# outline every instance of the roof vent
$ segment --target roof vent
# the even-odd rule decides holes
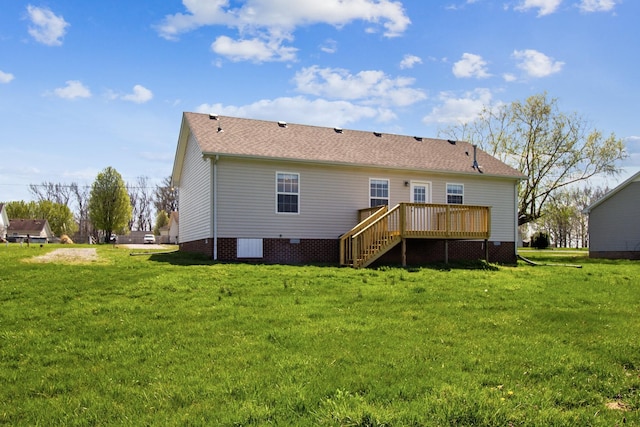
[[[219,133],[224,132],[223,128],[220,126],[218,126],[217,131]]]
[[[453,145],[455,145],[457,141],[455,140],[448,139],[447,142],[448,142]]]
[[[423,139],[422,137],[414,136],[414,138],[415,140],[420,142],[424,140]]]
[[[338,127],[335,127],[334,130],[337,133],[343,134],[341,133],[343,133],[343,129]]]
[[[278,126],[283,128],[287,128],[287,122],[283,121],[278,121]]]
[[[378,132],[373,132],[373,134],[377,137],[381,137],[382,135],[382,133]]]
[[[219,118],[218,114],[209,114],[209,119],[212,120],[218,120]]]

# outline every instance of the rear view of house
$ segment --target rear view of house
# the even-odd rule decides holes
[[[584,210],[589,216],[588,224],[589,234],[589,256],[593,258],[632,259],[640,259],[640,221],[638,221],[638,212],[640,208],[640,171],[632,176]]]
[[[516,262],[517,184],[522,177],[519,172],[470,144],[463,142],[248,119],[184,112],[172,175],[173,185],[179,189],[179,250],[205,253],[216,260],[227,261],[247,260],[274,263],[330,263],[363,266],[376,262],[413,264],[460,259],[486,258],[494,262]]]

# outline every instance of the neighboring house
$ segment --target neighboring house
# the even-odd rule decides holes
[[[158,243],[169,243],[169,229],[168,225],[162,227],[158,228],[159,236],[157,240]]]
[[[178,213],[179,212],[175,211],[170,214],[168,224],[163,227],[159,228],[160,237],[159,240],[161,243],[174,244],[178,244]]]
[[[8,238],[11,240],[26,239],[28,235],[31,239],[31,242],[36,243],[47,243],[52,240],[54,236],[47,220],[45,219],[11,219],[10,221]]]
[[[170,215],[169,223],[168,228],[168,243],[173,244],[178,244],[179,240],[178,241],[179,234],[178,229],[179,231],[179,215],[178,211],[173,211]]]
[[[8,215],[6,211],[6,207],[4,203],[0,203],[0,239],[6,239],[9,227],[10,221],[9,223]]]
[[[589,256],[593,258],[632,259],[640,259],[640,221],[638,221],[638,212],[640,208],[640,171],[632,176],[585,209],[583,212],[589,215],[588,221],[589,239]]]
[[[487,259],[493,262],[516,263],[517,213],[517,183],[524,177],[516,170],[468,143],[380,133],[274,122],[195,113],[183,113],[171,181],[180,190],[179,250],[205,253],[215,260],[228,261],[246,260],[274,263],[340,263],[344,265],[365,266],[373,262],[416,264],[453,259]]]

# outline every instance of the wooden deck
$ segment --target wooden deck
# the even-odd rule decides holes
[[[479,206],[443,204],[401,203],[390,209],[386,206],[359,210],[359,222],[353,229],[341,236],[340,243],[340,264],[356,267],[366,267],[396,245],[408,238],[457,240],[488,239],[490,235],[490,208],[485,206]],[[405,263],[405,252],[403,248],[403,266]]]

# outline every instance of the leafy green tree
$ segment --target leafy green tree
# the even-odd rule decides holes
[[[612,134],[606,138],[598,129],[590,129],[588,122],[576,113],[567,114],[559,110],[557,99],[550,99],[544,93],[529,97],[523,102],[518,101],[498,106],[486,106],[475,121],[454,126],[439,132],[451,138],[465,140],[479,147],[517,169],[526,177],[519,190],[518,223],[522,225],[540,218],[545,204],[555,190],[584,181],[597,174],[614,175],[620,172],[615,163],[626,157],[624,142]]]
[[[542,217],[538,220],[543,223],[543,228],[549,231],[549,236],[555,247],[570,247],[579,235],[579,229],[581,214],[576,203],[574,203],[574,192],[567,189],[562,189],[555,192],[546,204]]]
[[[169,216],[164,210],[160,210],[162,211],[159,211],[155,219],[155,224],[154,229],[153,231],[155,235],[159,235],[160,233],[159,229],[169,224]]]
[[[89,212],[89,216],[95,228],[105,232],[105,239],[108,239],[113,232],[123,232],[126,228],[131,218],[132,210],[129,196],[124,182],[120,174],[113,167],[107,167],[97,175],[96,179],[92,185],[88,206]]]
[[[71,235],[77,231],[77,225],[74,219],[73,211],[66,205],[52,202],[47,200],[44,200],[37,203],[38,217],[47,219],[50,227],[52,231],[55,235],[60,236],[64,234]]]
[[[10,219],[35,219],[35,205],[33,202],[17,201],[13,201],[5,204],[7,215]]]

